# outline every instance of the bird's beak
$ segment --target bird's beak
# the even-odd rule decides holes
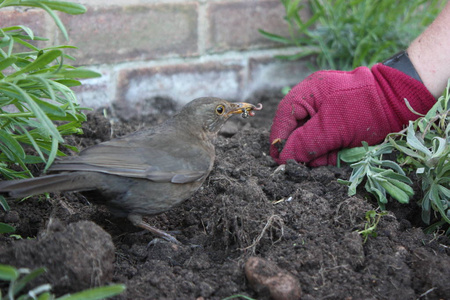
[[[236,114],[242,114],[242,117],[246,118],[246,117],[255,115],[254,111],[258,111],[262,109],[262,104],[260,103],[256,106],[252,104],[243,102],[236,102],[234,103],[230,103],[230,109],[227,113],[227,115]]]

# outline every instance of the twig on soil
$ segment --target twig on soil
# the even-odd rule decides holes
[[[430,293],[436,289],[436,287],[434,287],[421,294],[418,298],[419,299],[425,296]]]
[[[211,180],[214,181],[224,180],[230,184],[236,183],[237,181],[236,179],[229,177],[225,175],[219,174],[221,175],[214,176],[210,176],[208,180],[208,184],[210,184]]]
[[[281,240],[281,239],[284,235],[284,229],[283,225],[284,225],[283,221],[281,217],[277,215],[271,215],[265,225],[261,232],[251,245],[244,248],[239,249],[241,250],[245,250],[252,249],[252,253],[254,254],[256,249],[256,247],[260,241],[263,237],[266,231],[276,222],[278,223],[281,230],[281,235],[279,239],[274,242],[275,243]]]
[[[281,164],[283,165],[279,165],[270,176],[272,177],[278,173],[283,172],[284,174],[285,170],[285,164]]]
[[[290,196],[286,198],[282,198],[278,200],[273,201],[272,204],[277,204],[287,201],[285,202],[289,202],[292,201],[293,197],[291,196]]]

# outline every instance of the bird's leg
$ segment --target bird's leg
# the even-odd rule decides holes
[[[142,220],[142,215],[131,214],[127,216],[129,217],[128,218],[132,223],[133,225],[144,229],[149,231],[155,235],[169,242],[176,244],[181,245],[181,244],[176,238],[165,232],[150,225]]]

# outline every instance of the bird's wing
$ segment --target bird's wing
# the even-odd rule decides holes
[[[116,139],[88,148],[81,152],[79,156],[70,157],[56,162],[50,169],[50,171],[92,171],[121,176],[148,179],[157,182],[185,183],[199,180],[207,176],[212,166],[213,158],[212,154],[203,147],[194,143],[190,143],[179,140],[170,139],[170,134],[165,135],[143,136],[142,139],[135,135],[120,139]]]

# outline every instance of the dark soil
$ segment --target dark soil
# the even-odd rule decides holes
[[[46,267],[49,271],[37,283],[50,282],[54,287],[54,292],[59,295],[109,283],[125,283],[128,290],[115,299],[222,299],[236,294],[258,299],[285,297],[273,293],[271,287],[259,288],[249,282],[248,277],[256,276],[263,268],[247,270],[250,274],[245,275],[244,266],[250,257],[258,257],[281,273],[292,276],[294,284],[299,283],[303,299],[450,299],[450,241],[441,234],[427,235],[422,232],[419,207],[412,201],[410,205],[389,204],[389,215],[382,217],[377,229],[378,237],[369,237],[367,241],[356,231],[364,229],[366,212],[377,207],[374,199],[363,193],[353,197],[348,196],[346,187],[336,181],[349,178],[350,168],[325,167],[309,168],[291,161],[282,168],[275,164],[268,154],[270,124],[281,95],[269,92],[256,95],[247,101],[264,104],[264,109],[249,119],[234,118],[217,138],[215,167],[203,186],[196,194],[176,209],[146,220],[152,225],[172,233],[184,244],[180,246],[154,239],[153,235],[135,228],[127,220],[113,217],[104,206],[94,204],[97,199],[87,199],[77,193],[51,194],[50,198],[34,197],[22,202],[10,201],[11,211],[0,213],[0,220],[16,227],[21,240],[6,235],[0,238],[0,263],[12,264],[18,267]],[[89,120],[84,126],[84,136],[67,139],[70,143],[83,148],[164,120],[177,109],[168,99],[152,99],[149,103],[153,112],[123,123],[110,112],[111,119],[105,118],[101,112],[89,116]],[[276,289],[285,283],[271,281]]]

